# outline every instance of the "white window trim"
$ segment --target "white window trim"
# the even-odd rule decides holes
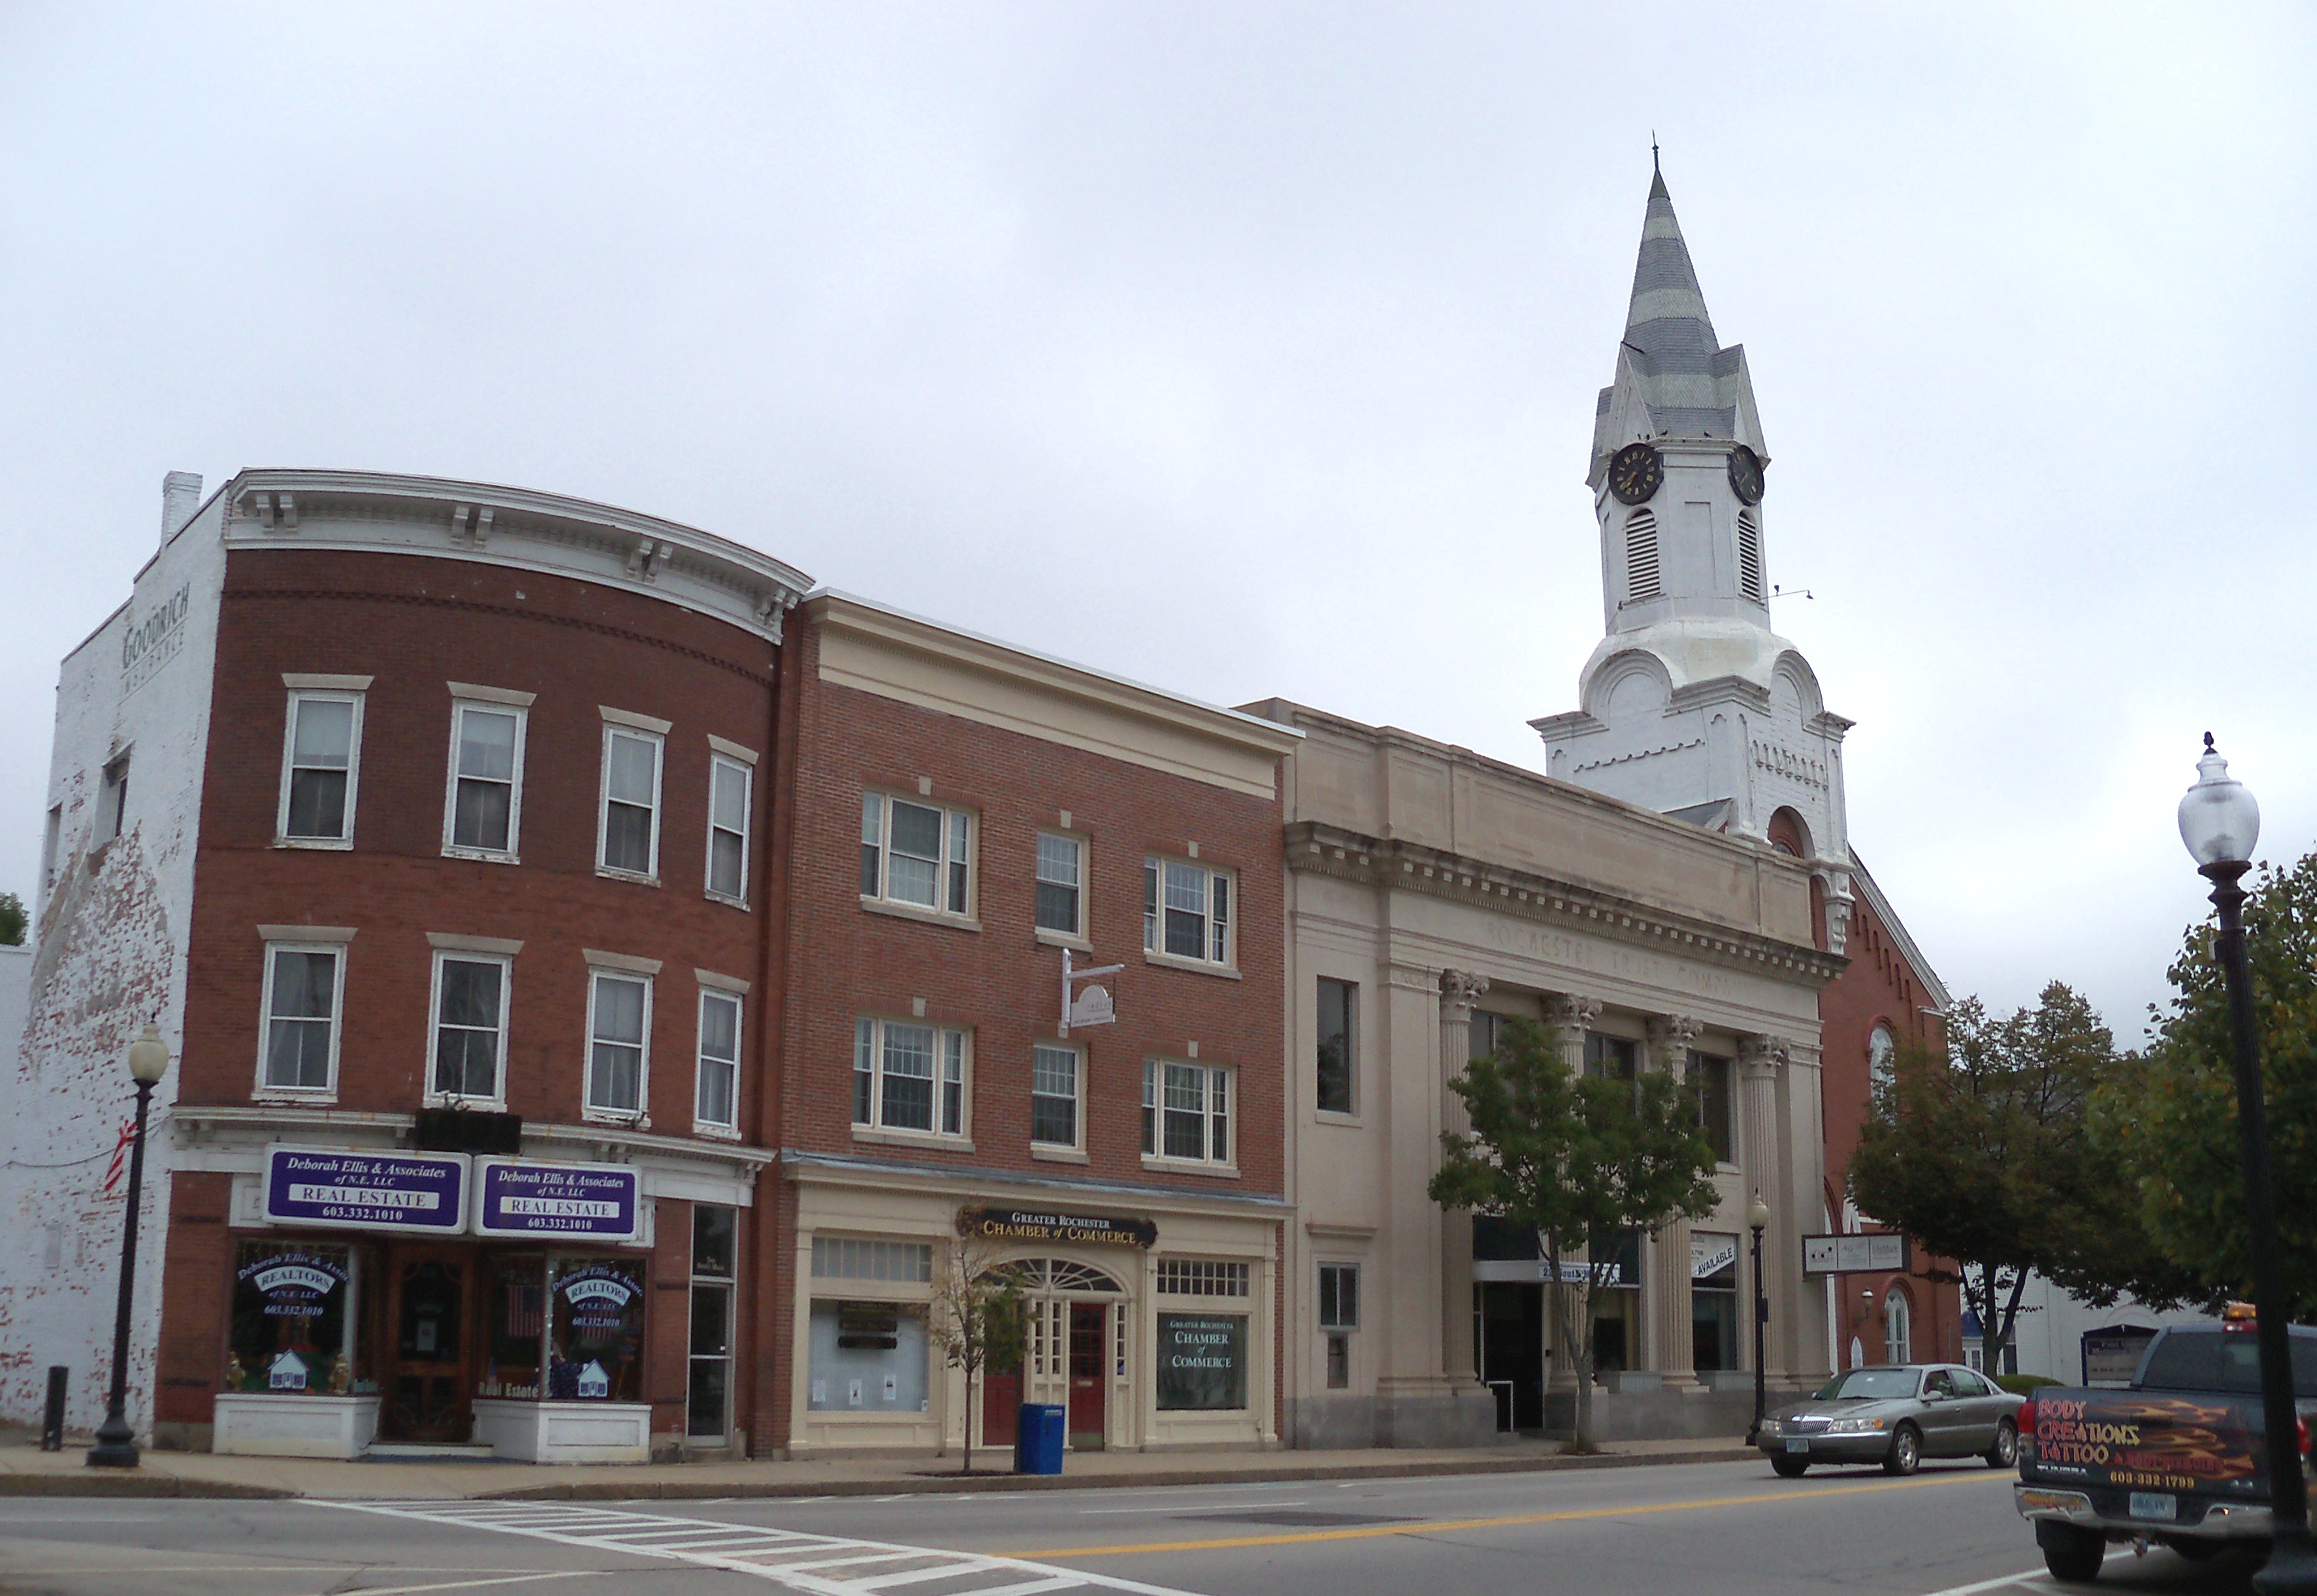
[[[512,954],[505,951],[444,946],[430,935],[434,950],[425,1067],[425,1104],[429,1107],[453,1106],[504,1110],[506,1101],[507,1046],[512,1003]],[[448,960],[497,965],[502,971],[497,1036],[496,1092],[488,1095],[447,1092],[437,1089],[435,1073],[440,1025],[443,967]]]
[[[974,1032],[971,1028],[944,1024],[919,1018],[872,1013],[856,1016],[853,1045],[857,1048],[857,1026],[863,1020],[872,1022],[871,1122],[852,1121],[850,1128],[855,1140],[935,1146],[972,1151],[974,1094]],[[896,1024],[928,1028],[935,1035],[932,1110],[935,1128],[923,1130],[882,1123],[885,1040],[886,1027]],[[961,1127],[955,1133],[940,1129],[947,1036],[961,1037]],[[847,1059],[848,1116],[857,1063]]]
[[[863,796],[881,798],[878,851],[879,860],[878,893],[859,895],[865,909],[979,932],[981,928],[978,910],[980,874],[978,857],[983,838],[980,811],[931,800],[923,793],[900,793],[888,788],[865,787]],[[891,807],[896,801],[935,811],[941,816],[942,854],[937,869],[937,904],[928,906],[891,897],[887,891],[891,879]],[[965,907],[962,912],[948,909],[948,873],[956,861],[950,853],[955,818],[962,815],[967,820]]]
[[[253,1100],[281,1102],[335,1103],[337,1096],[343,1030],[344,994],[348,945],[353,933],[348,930],[343,936],[314,935],[315,931],[329,932],[339,928],[299,928],[266,926],[260,929],[265,939]],[[328,953],[334,959],[327,1085],[318,1088],[274,1085],[267,1082],[276,952]],[[304,932],[302,936],[275,938],[271,932]]]
[[[1087,835],[1065,827],[1038,826],[1033,836],[1032,862],[1033,927],[1036,941],[1049,945],[1070,947],[1075,950],[1091,950],[1088,929],[1090,923],[1091,844]],[[1074,843],[1078,850],[1078,916],[1076,928],[1069,932],[1036,924],[1035,893],[1042,883],[1036,872],[1036,850],[1038,840],[1049,835]]]
[[[1087,1091],[1088,1065],[1087,1048],[1052,1040],[1040,1039],[1033,1042],[1032,1112],[1030,1145],[1034,1151],[1048,1154],[1084,1153],[1086,1148]],[[1069,1144],[1038,1140],[1034,1135],[1036,1098],[1042,1095],[1035,1088],[1035,1055],[1039,1048],[1049,1048],[1075,1056],[1073,1127],[1074,1137]]]
[[[704,896],[745,910],[749,907],[748,890],[753,863],[752,834],[754,814],[753,764],[720,752],[711,752],[705,834],[705,855],[703,864]],[[718,826],[715,818],[716,780],[720,767],[738,771],[742,783],[743,806],[738,834],[740,841],[740,891],[736,894],[726,894],[714,887],[714,851]]]
[[[535,702],[536,694],[532,692],[458,682],[447,682],[446,685],[452,699],[491,704],[497,706],[527,709]]]
[[[604,709],[605,722],[599,762],[598,842],[595,867],[597,876],[658,886],[661,836],[664,816],[664,783],[666,762],[666,732],[652,730],[667,723],[632,724],[649,719],[640,716],[621,720],[613,719],[613,711]],[[608,865],[609,776],[613,736],[632,736],[650,743],[655,751],[649,869],[641,872]]]
[[[486,698],[486,691],[469,687],[453,699],[450,721],[450,742],[446,763],[442,855],[503,864],[519,864],[520,837],[527,744],[528,702],[533,695],[508,693]],[[461,717],[470,707],[494,714],[511,714],[515,719],[507,847],[503,851],[459,844],[453,842],[458,787]],[[521,705],[509,701],[518,697],[526,701]],[[463,685],[452,683],[455,691]]]
[[[742,1063],[745,1057],[746,998],[741,993],[703,982],[699,994],[695,1027],[695,1071],[693,1122],[695,1134],[735,1140],[739,1138]],[[700,1111],[704,1069],[708,1060],[704,1052],[705,1011],[711,1000],[735,1005],[734,1055],[730,1062],[732,1071],[730,1121],[721,1122],[704,1119]]]
[[[339,688],[325,689],[292,685],[286,698],[283,748],[278,789],[275,845],[279,847],[344,851],[353,850],[366,694],[360,691]],[[299,703],[306,701],[344,702],[351,706],[348,762],[343,836],[336,838],[291,837],[287,832]],[[371,678],[304,678],[300,681],[360,681],[366,684]]]
[[[1149,1107],[1153,1069],[1156,1065],[1157,1115],[1149,1137],[1142,1142],[1141,1163],[1144,1168],[1173,1170],[1238,1179],[1241,1128],[1241,1109],[1237,1066],[1154,1055],[1145,1059],[1144,1092],[1138,1107]],[[1212,1078],[1219,1074],[1228,1078],[1226,1116],[1230,1145],[1226,1161],[1216,1161],[1207,1157],[1194,1158],[1165,1154],[1164,1071],[1169,1065],[1203,1070],[1210,1079],[1203,1101],[1212,1102]],[[1210,1107],[1201,1110],[1204,1127],[1201,1145],[1212,1150],[1213,1110]]]
[[[729,757],[753,769],[759,762],[758,751],[711,733],[707,739],[712,752]]]
[[[1148,899],[1148,872],[1154,864],[1159,871],[1156,934],[1145,911],[1144,958],[1149,963],[1233,978],[1239,976],[1237,957],[1241,907],[1238,870],[1230,867],[1212,865],[1199,860],[1153,852],[1145,855],[1145,903]],[[1203,946],[1212,946],[1213,878],[1221,878],[1229,883],[1230,905],[1225,930],[1225,957],[1220,960],[1176,954],[1165,950],[1165,869],[1169,863],[1200,870],[1209,878],[1203,913]]]
[[[615,1124],[649,1129],[650,1072],[658,961],[622,959],[615,964],[587,952],[589,970],[581,1085],[582,1119],[587,1121]],[[637,1107],[634,1110],[598,1107],[592,1102],[596,1008],[600,982],[604,977],[640,982],[644,988],[640,1055],[638,1072]],[[649,969],[632,967],[649,964]]]

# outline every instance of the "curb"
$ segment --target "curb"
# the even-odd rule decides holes
[[[1308,1481],[1488,1476],[1722,1463],[1745,1460],[1757,1455],[1751,1448],[1724,1445],[1676,1452],[1570,1457],[1552,1456],[1416,1462],[1378,1461],[1320,1466],[1284,1465],[1260,1470],[1184,1467],[1143,1472],[1050,1476],[1005,1475],[971,1477],[930,1474],[884,1479],[753,1483],[743,1480],[626,1480],[612,1477],[460,1493],[442,1500],[550,1501],[679,1501],[851,1497],[1271,1484]],[[0,1497],[94,1497],[277,1500],[308,1497],[309,1492],[166,1474],[0,1474]],[[360,1500],[351,1494],[333,1493],[334,1498]]]

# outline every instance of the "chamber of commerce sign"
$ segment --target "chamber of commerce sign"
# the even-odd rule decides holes
[[[1005,1240],[1061,1243],[1085,1243],[1148,1248],[1156,1243],[1158,1227],[1150,1221],[1120,1217],[1079,1215],[1044,1210],[988,1208],[963,1209],[959,1216],[960,1234]]]

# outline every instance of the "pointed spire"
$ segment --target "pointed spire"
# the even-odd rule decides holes
[[[1659,169],[1653,169],[1653,174],[1630,304],[1625,342],[1646,356],[1652,375],[1711,374],[1713,357],[1719,347],[1690,257]]]

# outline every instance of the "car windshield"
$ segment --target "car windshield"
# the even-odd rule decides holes
[[[1815,1394],[1818,1400],[1889,1400],[1913,1397],[1918,1379],[1917,1370],[1902,1369],[1855,1369],[1831,1379]]]

